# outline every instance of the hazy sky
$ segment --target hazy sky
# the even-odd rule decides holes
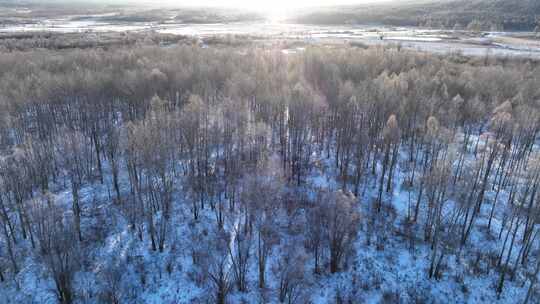
[[[262,1],[246,0],[198,0],[199,1],[192,1],[197,5],[214,6],[247,7],[245,6],[256,7],[272,7],[276,8],[283,7],[293,7],[297,8],[301,7],[318,6],[346,5],[351,4],[356,4],[370,2],[379,2],[382,0],[272,0],[270,1],[266,0]],[[172,2],[180,3],[185,2],[187,3],[191,1],[176,1],[168,0]]]
[[[394,1],[396,0],[191,0],[193,1],[185,0],[162,0],[158,3],[176,4],[184,6],[211,6],[222,7],[241,8],[260,11],[268,14],[277,16],[285,14],[293,10],[306,7],[330,6],[343,5],[348,5]],[[134,1],[139,1],[150,2],[149,0],[131,0]]]

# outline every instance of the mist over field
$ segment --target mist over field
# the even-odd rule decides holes
[[[540,4],[537,0],[283,1],[234,1],[52,0],[0,0],[0,304],[249,303],[321,304],[326,303],[538,303],[540,262]]]

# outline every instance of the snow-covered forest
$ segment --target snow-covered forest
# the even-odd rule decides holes
[[[526,59],[429,55],[396,47],[311,47],[296,53],[285,53],[277,48],[264,46],[205,48],[194,46],[152,46],[140,44],[109,49],[35,50],[0,53],[0,303],[302,303],[538,303],[540,260],[540,154],[538,135],[540,128],[540,64]]]

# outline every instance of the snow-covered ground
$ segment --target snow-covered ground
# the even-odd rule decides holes
[[[325,272],[317,275],[312,273],[313,265],[308,262],[302,300],[296,303],[337,303],[339,297],[346,303],[518,303],[524,299],[527,285],[522,273],[518,273],[515,280],[508,280],[500,299],[496,295],[497,272],[484,262],[473,266],[478,254],[488,254],[500,251],[501,243],[494,234],[499,230],[504,204],[499,204],[491,233],[484,228],[492,204],[483,204],[480,219],[474,229],[469,243],[459,255],[451,254],[447,257],[442,277],[438,279],[429,279],[427,275],[431,250],[429,244],[423,242],[420,225],[411,227],[416,237],[413,247],[405,237],[404,222],[411,203],[418,196],[415,192],[403,186],[408,175],[406,155],[402,155],[398,163],[392,192],[386,195],[385,200],[396,211],[382,220],[385,224],[369,233],[367,216],[377,191],[377,180],[369,175],[362,186],[356,207],[363,216],[362,224],[347,271],[334,274]],[[84,228],[91,229],[107,228],[100,240],[90,246],[83,260],[86,271],[76,273],[75,282],[79,303],[103,303],[98,294],[105,288],[114,288],[122,294],[120,303],[207,303],[212,292],[197,279],[198,274],[191,255],[191,249],[199,239],[192,239],[193,231],[212,231],[216,225],[213,211],[208,208],[202,211],[198,221],[193,221],[181,181],[175,182],[174,207],[170,232],[164,252],[152,251],[146,233],[141,241],[111,197],[112,180],[106,179],[104,184],[96,183],[87,184],[81,191]],[[0,303],[56,303],[53,282],[29,247],[27,252],[20,252],[24,257],[23,267],[15,279],[0,285]],[[257,286],[257,266],[253,256],[248,273],[248,291],[243,293],[234,290],[229,297],[230,303],[276,303],[277,280],[271,269],[279,252],[283,252],[288,243],[283,243],[273,249],[268,265],[267,289],[259,290]],[[338,189],[333,160],[314,153],[314,160],[321,164],[311,171],[303,188],[308,193],[317,189]],[[70,217],[71,194],[67,189],[56,189],[55,198],[65,207],[66,215]],[[224,228],[230,232],[237,230],[240,219],[238,210],[227,214],[229,221]],[[121,175],[121,191],[127,195],[129,191],[127,176]],[[91,213],[101,222],[92,222],[83,215]],[[115,277],[106,273],[118,270]],[[487,197],[492,198],[494,193],[488,192]]]

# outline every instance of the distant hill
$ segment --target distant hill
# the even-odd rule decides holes
[[[160,23],[174,21],[181,23],[217,23],[263,21],[265,16],[251,11],[221,8],[201,8],[177,5],[166,6],[159,3],[154,4],[148,3],[139,3],[134,0],[0,0],[0,24],[29,23],[34,23],[44,19],[70,18],[74,20],[90,20],[115,23],[120,22],[153,22]]]
[[[533,30],[540,20],[540,0],[412,0],[410,1],[398,1],[387,3],[341,7],[313,10],[299,14],[294,18],[294,22],[317,24],[371,24],[385,24],[399,26],[425,26],[443,28],[467,28],[478,30]]]

